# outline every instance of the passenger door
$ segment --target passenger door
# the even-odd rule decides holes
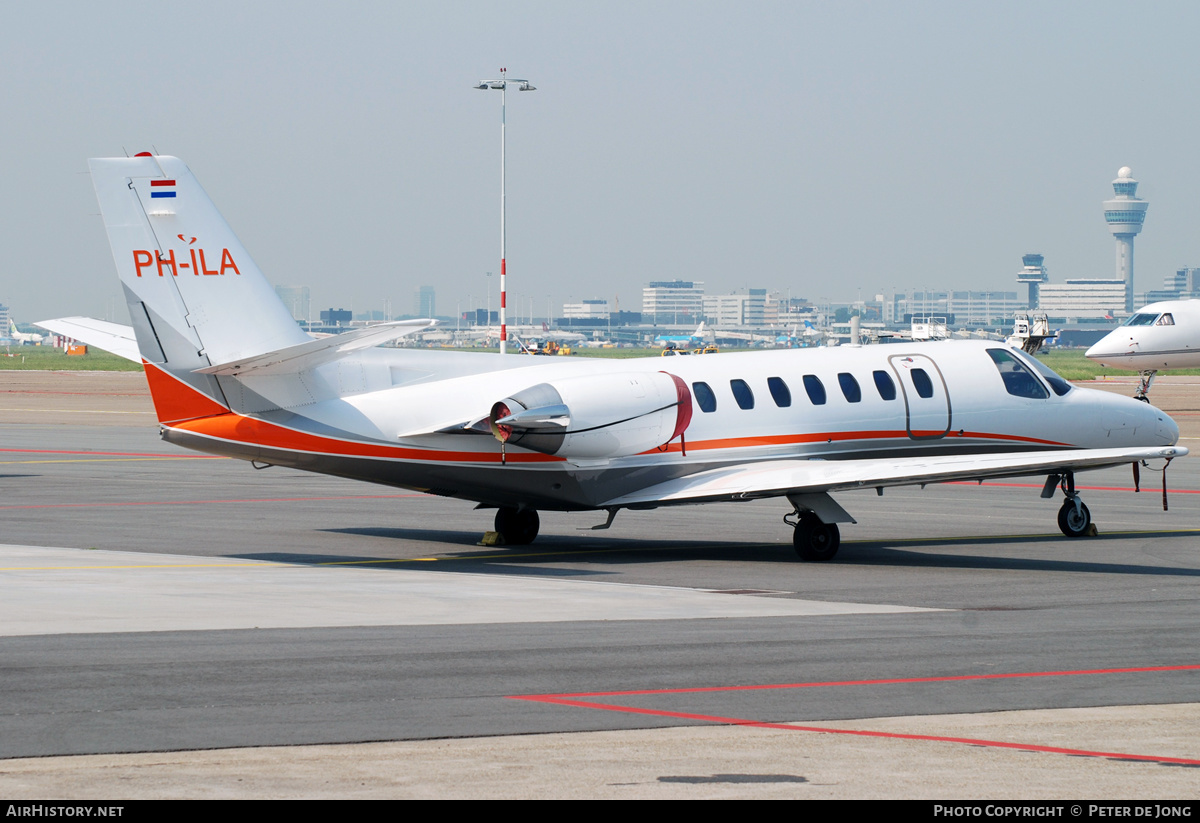
[[[905,402],[907,431],[910,438],[916,440],[926,440],[942,438],[949,432],[951,423],[951,405],[944,377],[932,359],[924,355],[915,354],[889,355],[889,362],[900,383]]]

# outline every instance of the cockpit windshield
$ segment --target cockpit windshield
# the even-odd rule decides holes
[[[1029,363],[1046,381],[1057,395],[1062,396],[1068,393],[1073,387],[1068,381],[1060,376],[1044,363],[1032,355],[1027,357],[1018,354],[1024,362]]]
[[[1014,352],[998,349],[986,349],[988,354],[999,372],[1005,388],[1008,393],[1014,396],[1035,399],[1045,399],[1049,397],[1049,393],[1025,365],[1014,356]]]
[[[1135,313],[1122,325],[1129,326],[1147,326],[1154,325],[1159,316],[1157,313]]]

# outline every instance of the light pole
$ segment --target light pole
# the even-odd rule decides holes
[[[506,233],[505,212],[506,208],[505,189],[505,96],[507,85],[511,83],[518,84],[518,91],[532,91],[537,89],[526,80],[507,78],[506,69],[501,67],[499,80],[481,81],[475,88],[481,90],[495,89],[501,91],[501,242],[500,287],[500,318],[501,330],[500,353],[505,354],[507,350],[506,305]]]

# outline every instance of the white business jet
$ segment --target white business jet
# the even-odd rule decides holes
[[[1135,394],[1136,399],[1148,400],[1148,394],[1158,370],[1165,370],[1200,367],[1200,300],[1159,301],[1138,310],[1119,327],[1094,344],[1086,353],[1087,357],[1108,366],[1140,372],[1141,382]]]
[[[806,560],[829,560],[839,550],[839,523],[855,521],[831,495],[844,491],[1018,475],[1044,475],[1043,498],[1065,494],[1057,523],[1069,537],[1091,533],[1091,516],[1076,490],[1075,472],[1186,455],[1173,420],[1147,403],[1072,386],[1032,358],[997,342],[965,341],[716,354],[699,358],[617,360],[531,357],[375,347],[428,324],[425,320],[383,324],[315,340],[296,324],[184,163],[174,157],[144,155],[90,161],[91,174],[132,320],[132,331],[105,332],[91,320],[71,318],[41,324],[91,344],[121,350],[135,336],[164,440],[200,451],[428,492],[496,507],[495,530],[510,544],[528,544],[538,535],[540,510],[607,512],[607,528],[620,509],[784,497],[797,553]]]

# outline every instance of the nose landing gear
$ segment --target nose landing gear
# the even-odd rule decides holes
[[[1086,505],[1082,503],[1077,495],[1073,499],[1069,498],[1065,500],[1058,513],[1058,526],[1065,536],[1072,537],[1079,537],[1087,535],[1093,529],[1090,512]]]
[[[1058,513],[1058,525],[1063,534],[1068,537],[1094,536],[1097,532],[1092,522],[1090,511],[1082,501],[1075,489],[1073,473],[1067,472],[1062,476],[1061,487],[1065,495],[1065,499]]]
[[[1154,381],[1157,370],[1145,370],[1140,372],[1141,379],[1138,388],[1135,392],[1134,399],[1149,403],[1148,393]]]

